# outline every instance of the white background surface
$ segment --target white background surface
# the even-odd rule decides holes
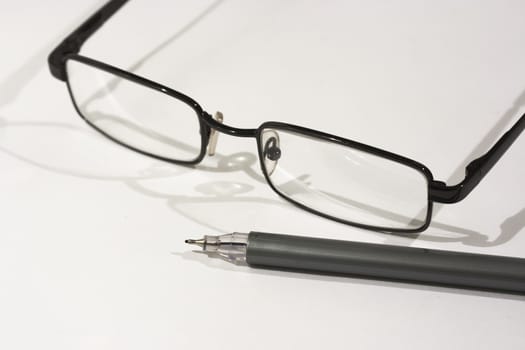
[[[525,138],[523,134],[471,195],[460,204],[435,207],[434,224],[417,239],[402,238],[352,228],[305,213],[277,197],[261,179],[254,140],[219,136],[218,155],[193,169],[157,162],[114,145],[94,133],[75,113],[64,84],[50,77],[45,60],[52,48],[103,1],[2,1],[0,24],[0,349],[339,349],[414,348],[437,349],[524,349],[525,302],[524,297],[399,283],[258,270],[238,267],[191,252],[183,239],[204,234],[257,230],[383,243],[525,257],[524,178]],[[85,45],[82,53],[149,77],[194,97],[208,111],[222,110],[229,125],[252,128],[267,120],[280,120],[315,128],[381,147],[421,161],[433,171],[435,178],[457,183],[469,161],[485,152],[525,109],[525,54],[522,1],[399,1],[221,1],[210,7],[210,1],[157,1],[133,0]]]

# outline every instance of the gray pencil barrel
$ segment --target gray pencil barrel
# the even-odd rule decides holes
[[[354,275],[462,287],[518,293],[525,293],[525,259],[499,256],[456,252],[419,248],[345,241],[255,232],[249,234],[245,261],[250,265],[254,266],[338,274]]]

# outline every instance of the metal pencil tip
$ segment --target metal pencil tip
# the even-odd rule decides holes
[[[204,238],[202,239],[186,239],[185,242],[187,244],[191,244],[196,245],[200,247],[204,247],[206,243],[205,239]]]

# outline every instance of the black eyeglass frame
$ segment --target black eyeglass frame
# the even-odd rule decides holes
[[[430,170],[422,164],[411,159],[368,145],[319,131],[295,125],[279,122],[270,121],[262,124],[256,129],[245,129],[229,126],[217,121],[189,96],[150,80],[113,66],[78,54],[85,41],[125,4],[129,0],[110,0],[64,40],[49,55],[48,62],[51,74],[57,79],[66,82],[72,102],[79,115],[92,127],[111,140],[134,151],[160,160],[183,165],[194,165],[200,163],[205,156],[212,129],[231,136],[255,138],[257,143],[260,165],[265,178],[272,189],[280,196],[307,211],[338,222],[370,230],[392,233],[416,233],[424,231],[430,225],[432,214],[433,202],[450,204],[458,202],[465,198],[479,183],[518,137],[525,128],[525,114],[496,142],[488,152],[467,164],[465,178],[457,185],[449,186],[444,182],[434,179]],[[428,183],[428,203],[426,217],[422,226],[414,229],[404,229],[374,226],[352,222],[325,214],[302,204],[284,195],[273,185],[264,163],[264,153],[261,134],[266,129],[285,130],[366,152],[407,166],[420,172],[426,179]],[[185,103],[194,110],[199,120],[201,135],[201,149],[199,154],[193,161],[182,161],[158,156],[133,147],[114,138],[99,128],[84,117],[76,104],[67,75],[66,64],[67,60],[74,60],[166,94]]]

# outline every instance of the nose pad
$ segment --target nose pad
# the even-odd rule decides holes
[[[263,136],[263,159],[266,171],[269,176],[272,175],[282,154],[280,147],[280,141],[279,136],[276,131],[272,130],[265,130]]]
[[[210,131],[210,136],[208,144],[208,155],[210,156],[214,156],[216,151],[216,149],[219,133],[217,130],[212,128],[211,133]],[[217,111],[214,115],[214,119],[218,122],[222,124],[224,119],[223,115],[221,112]]]

